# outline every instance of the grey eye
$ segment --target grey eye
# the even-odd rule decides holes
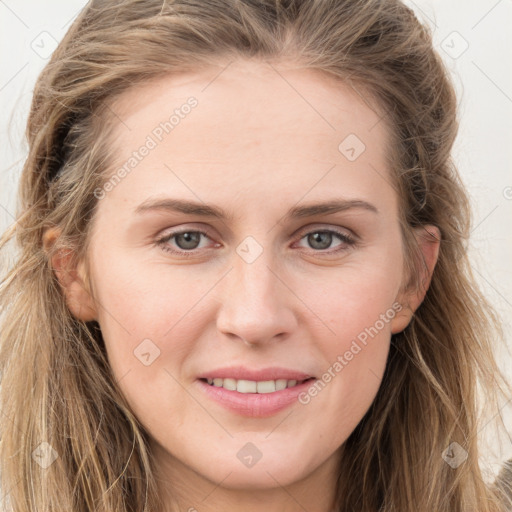
[[[311,244],[311,247],[316,249],[323,250],[329,248],[333,240],[332,233],[325,231],[319,231],[311,233],[307,236],[308,243]]]
[[[192,249],[196,249],[200,242],[200,237],[201,239],[202,234],[198,232],[194,232],[185,232],[176,234],[172,237],[175,238],[176,244],[180,249],[186,249],[190,250]]]

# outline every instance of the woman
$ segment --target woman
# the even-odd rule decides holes
[[[500,327],[472,279],[466,251],[470,223],[468,200],[450,155],[457,129],[455,93],[426,28],[399,1],[131,1],[91,2],[71,27],[37,81],[27,131],[30,149],[21,180],[21,216],[2,242],[16,237],[21,252],[2,282],[1,375],[1,477],[11,510],[194,511],[493,511],[506,510],[505,492],[482,481],[477,434],[482,427],[476,390],[481,389],[490,416],[497,414],[499,394],[509,392],[490,350]]]

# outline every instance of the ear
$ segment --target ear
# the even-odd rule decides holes
[[[59,249],[52,255],[50,263],[63,292],[69,309],[76,318],[83,321],[97,320],[97,310],[92,296],[90,292],[86,275],[84,262],[76,262],[75,253],[69,249]],[[43,248],[47,254],[54,245],[60,234],[59,228],[48,228],[43,235]]]
[[[400,292],[396,299],[398,303],[402,304],[403,308],[400,312],[398,312],[391,322],[391,331],[394,335],[404,330],[410,322],[415,312],[423,301],[431,282],[432,275],[438,258],[441,238],[440,230],[435,225],[425,225],[414,228],[414,234],[420,250],[420,256],[424,259],[420,264],[420,274],[418,282],[421,284],[416,288],[411,287]]]

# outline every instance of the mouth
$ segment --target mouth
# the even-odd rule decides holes
[[[315,380],[314,377],[298,380],[293,379],[289,380],[285,379],[265,380],[258,381],[241,379],[227,378],[217,378],[200,378],[199,380],[207,384],[212,387],[222,388],[231,391],[236,391],[245,394],[268,394],[299,386],[309,381]]]

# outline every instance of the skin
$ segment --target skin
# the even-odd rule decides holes
[[[314,71],[263,62],[236,61],[229,66],[164,77],[124,94],[112,108],[121,119],[111,145],[118,166],[122,165],[160,122],[193,95],[199,103],[100,203],[93,221],[88,258],[72,267],[68,257],[57,257],[52,261],[72,313],[83,320],[99,320],[112,369],[131,407],[149,433],[162,492],[170,506],[171,487],[181,510],[218,511],[330,511],[334,497],[336,469],[345,441],[372,404],[385,368],[391,334],[404,330],[423,298],[437,259],[439,243],[417,229],[416,236],[426,261],[423,292],[401,289],[405,281],[397,193],[392,189],[385,158],[389,127],[354,90]],[[278,365],[320,377],[349,349],[353,340],[397,303],[404,306],[306,406],[298,402],[269,418],[245,418],[220,406],[202,393],[196,379],[202,372],[232,364],[258,369]],[[233,217],[225,220],[162,210],[135,214],[135,208],[150,197],[171,197],[218,205]],[[359,208],[289,220],[283,216],[294,206],[341,198],[365,200],[378,208],[378,214]],[[207,230],[187,257],[166,252],[154,242],[163,235],[182,230]],[[367,146],[357,160],[349,161],[337,147],[352,132]],[[151,339],[161,353],[148,367],[134,357],[134,351],[143,339]],[[248,264],[236,251],[248,235],[255,239],[263,251],[256,260]],[[250,469],[242,464],[236,454],[249,441],[263,454]],[[333,236],[317,243],[306,235],[323,230],[338,230],[357,239],[352,246]],[[176,236],[165,244],[173,250],[187,252],[186,241]],[[55,240],[59,232],[53,229],[45,234],[46,247]],[[440,235],[434,226],[425,226],[431,232]]]

